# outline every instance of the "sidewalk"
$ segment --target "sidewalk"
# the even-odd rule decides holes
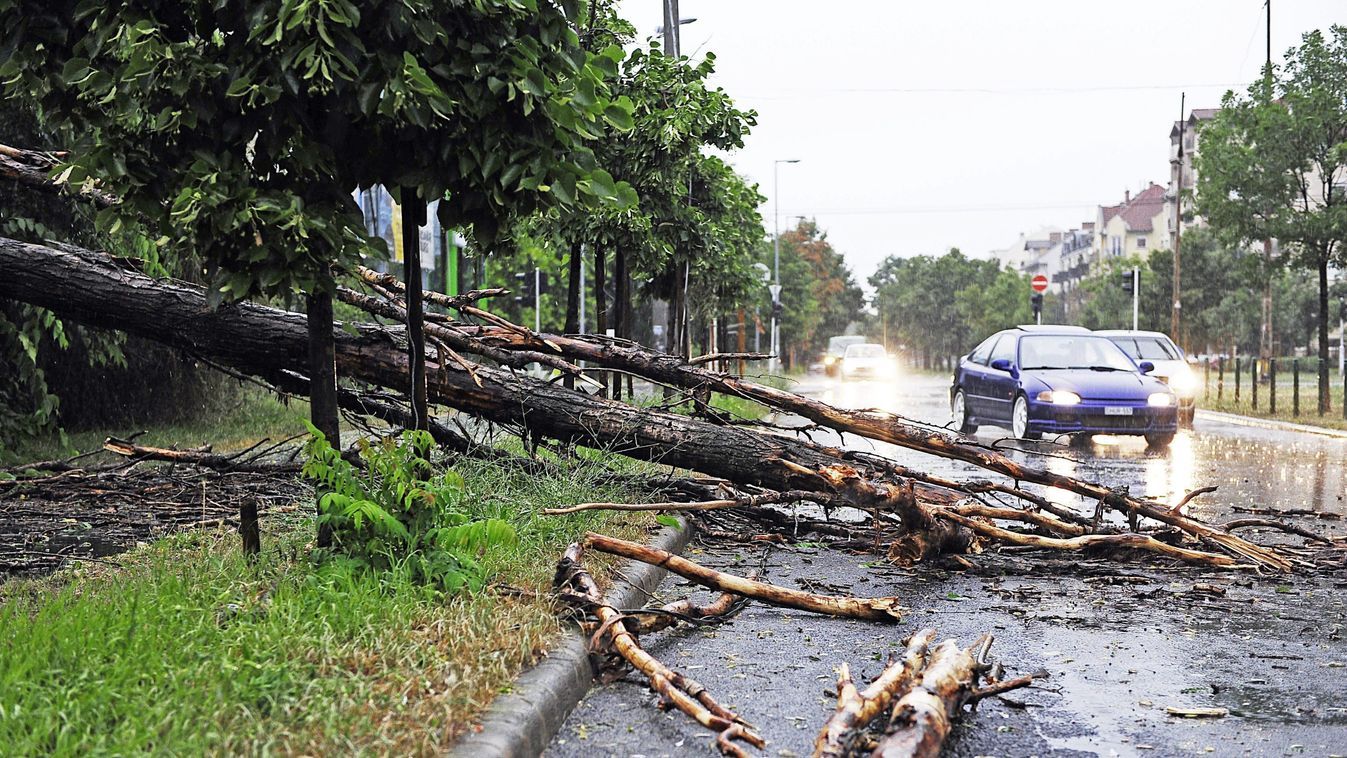
[[[1209,410],[1198,408],[1196,412],[1196,419],[1267,429],[1313,434],[1341,439],[1347,439],[1347,430],[1343,430],[1321,426]]]

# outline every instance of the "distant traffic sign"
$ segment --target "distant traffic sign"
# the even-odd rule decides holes
[[[1046,291],[1049,286],[1049,280],[1047,276],[1042,274],[1037,274],[1031,280],[1031,288],[1036,292],[1041,293]]]

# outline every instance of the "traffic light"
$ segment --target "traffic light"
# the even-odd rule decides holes
[[[1130,295],[1135,293],[1135,284],[1134,271],[1130,270],[1119,275],[1121,277],[1122,287],[1125,292]]]
[[[518,283],[515,289],[514,302],[521,307],[536,307],[536,301],[533,278],[532,272],[517,272],[513,276]]]
[[[1035,292],[1031,294],[1031,305],[1034,317],[1037,321],[1042,314],[1043,298],[1043,294],[1041,293]]]
[[[771,313],[773,318],[781,321],[784,311],[784,306],[779,300],[778,302],[773,303]]]

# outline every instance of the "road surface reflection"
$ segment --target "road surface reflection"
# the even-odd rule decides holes
[[[1218,485],[1217,492],[1197,498],[1185,507],[1188,513],[1203,519],[1226,517],[1237,508],[1306,509],[1347,516],[1347,440],[1300,433],[1246,427],[1199,419],[1193,431],[1180,432],[1167,450],[1150,450],[1140,437],[1096,435],[1088,445],[1068,445],[1065,440],[1026,443],[1012,439],[1008,430],[983,426],[975,436],[981,443],[997,446],[1015,458],[1046,467],[1055,472],[1097,481],[1110,486],[1127,486],[1136,494],[1174,504],[1196,487]],[[872,408],[900,414],[916,421],[943,427],[949,423],[948,377],[906,373],[891,381],[842,382],[824,377],[806,377],[795,389],[830,403],[853,409]],[[884,454],[907,465],[945,474],[967,474],[977,470],[972,466],[846,435],[841,442],[847,446]],[[1051,499],[1086,511],[1093,507],[1067,492],[1049,491]]]

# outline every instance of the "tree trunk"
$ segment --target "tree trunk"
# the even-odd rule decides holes
[[[631,326],[629,279],[626,251],[619,248],[614,255],[614,280],[615,288],[613,325],[616,337],[629,338]],[[624,378],[621,373],[613,372],[612,398],[622,399]]]
[[[333,297],[330,289],[310,294],[307,299],[307,336],[309,361],[306,367],[310,380],[310,419],[313,426],[327,438],[334,448],[341,449],[335,356],[333,309]],[[332,545],[332,530],[325,525],[318,528],[317,544],[321,549]],[[332,284],[329,278],[324,284],[330,288]],[[200,312],[208,312],[203,303]],[[295,355],[301,354],[296,344]],[[239,309],[237,304],[229,310]]]
[[[579,314],[579,307],[580,301],[585,295],[580,288],[581,271],[583,264],[583,248],[581,243],[573,242],[570,247],[570,252],[568,262],[568,280],[567,303],[564,330],[565,334],[576,334],[580,333]]]
[[[1322,416],[1328,413],[1331,409],[1329,374],[1329,344],[1328,335],[1329,313],[1328,250],[1322,250],[1318,267],[1318,299],[1319,303],[1318,324],[1318,413]]]
[[[424,431],[429,429],[429,417],[426,385],[424,316],[422,270],[420,258],[420,226],[426,222],[426,209],[419,197],[415,188],[404,188],[402,196],[402,245],[404,260],[404,276],[406,300],[406,323],[408,331],[409,389],[414,429]]]
[[[605,335],[608,328],[608,306],[605,289],[606,285],[606,257],[604,249],[596,244],[594,248],[594,280],[595,304],[596,328],[595,333],[599,335]]]

